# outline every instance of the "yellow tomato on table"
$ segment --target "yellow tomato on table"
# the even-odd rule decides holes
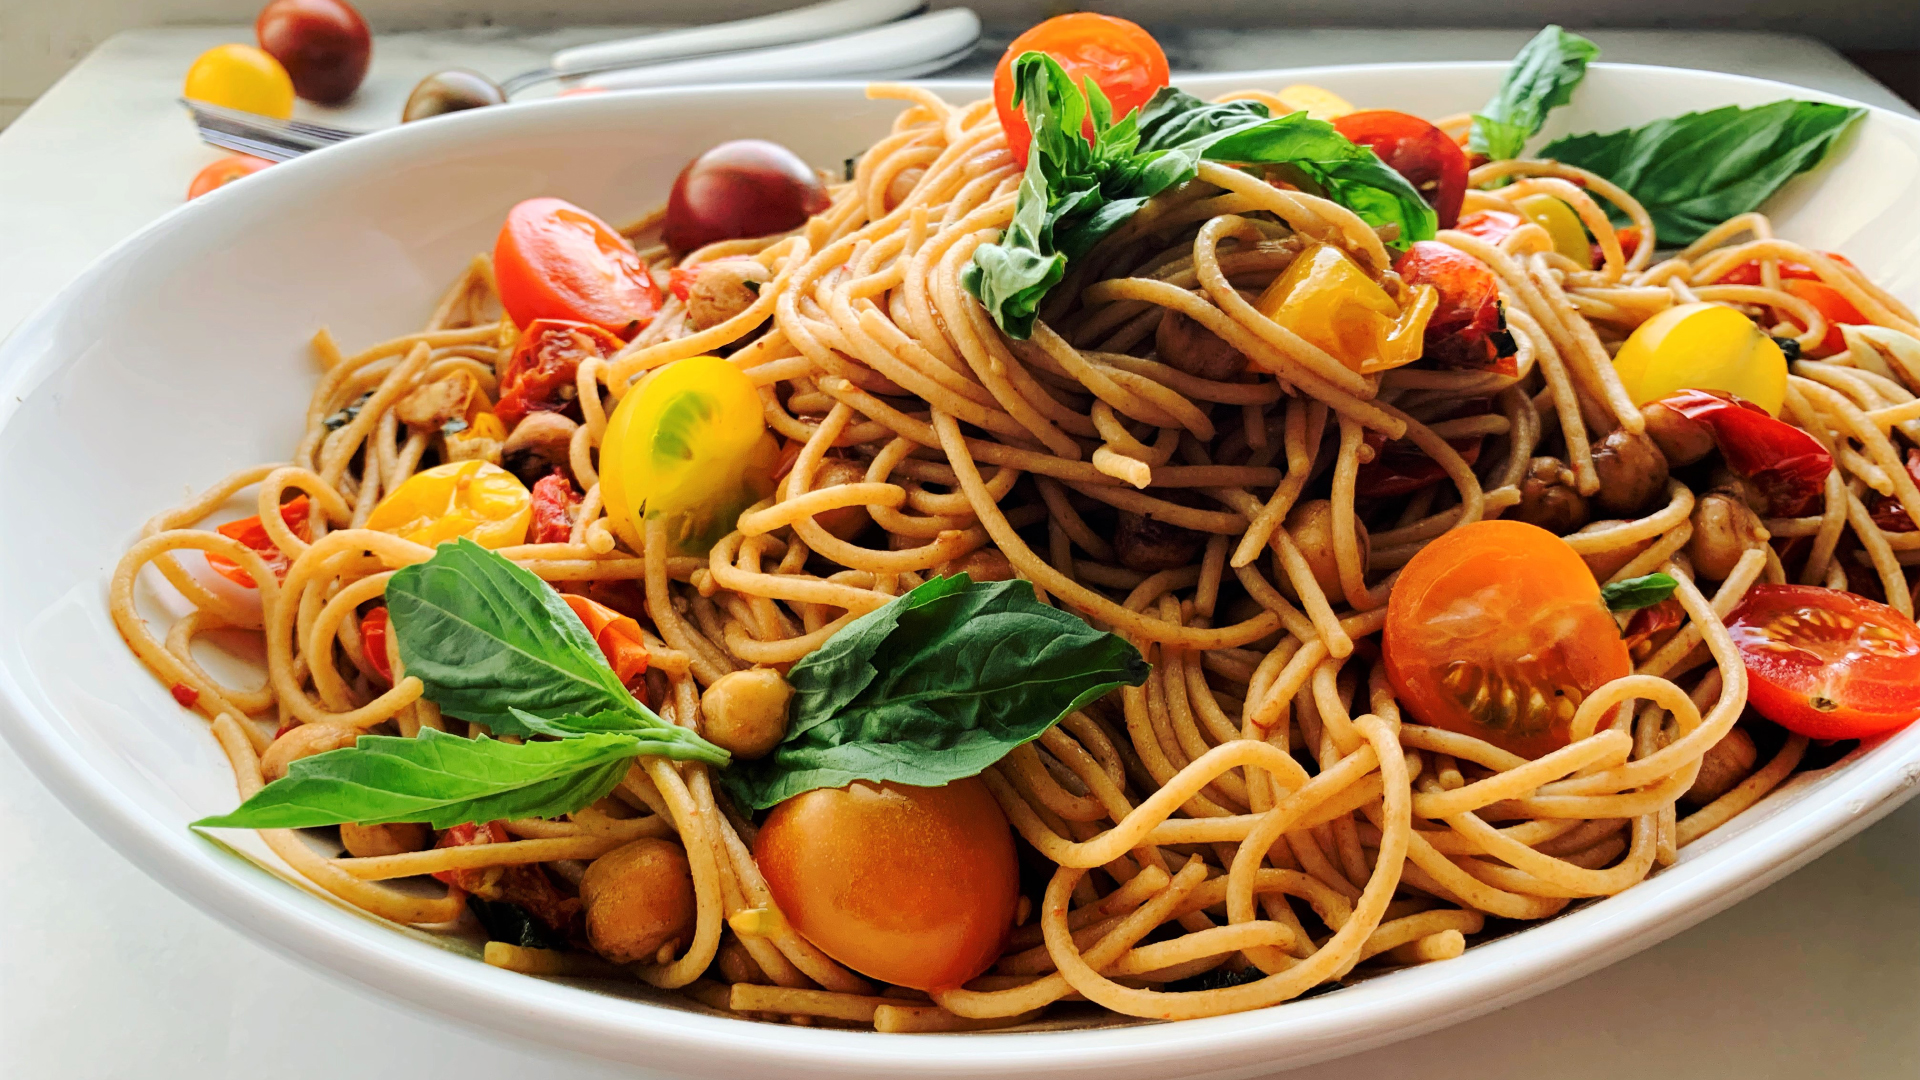
[[[186,75],[182,93],[187,99],[284,120],[292,116],[295,95],[291,78],[279,61],[261,49],[241,44],[225,44],[210,49],[197,58]]]
[[[1261,295],[1253,306],[1271,319],[1334,356],[1352,370],[1366,374],[1407,364],[1421,357],[1425,327],[1437,304],[1437,291],[1430,285],[1415,286],[1404,310],[1345,253],[1330,244],[1316,244],[1303,251]]]
[[[1779,346],[1743,313],[1723,305],[1703,302],[1675,306],[1645,321],[1633,333],[1614,358],[1615,369],[1633,403],[1642,406],[1683,389],[1722,391],[1746,399],[1777,417],[1783,407],[1788,365]]]
[[[431,547],[465,536],[486,548],[498,549],[523,543],[532,515],[530,493],[517,477],[496,465],[477,460],[444,464],[418,473],[384,498],[370,514],[366,527]]]
[[[629,392],[614,410],[602,440],[599,465],[602,495],[609,514],[643,532],[645,520],[662,518],[677,553],[702,554],[732,529],[741,511],[771,494],[779,444],[766,429],[760,394],[744,373],[723,358],[699,355],[672,363]]]

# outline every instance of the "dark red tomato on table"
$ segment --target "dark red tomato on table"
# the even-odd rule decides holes
[[[1029,29],[1011,42],[995,69],[993,92],[996,110],[1016,164],[1026,167],[1032,137],[1023,110],[1013,104],[1015,88],[1012,63],[1025,52],[1042,52],[1054,58],[1078,86],[1089,76],[1107,97],[1116,120],[1145,105],[1157,90],[1170,84],[1170,73],[1165,54],[1153,36],[1133,22],[1086,11],[1053,17]],[[1083,134],[1092,139],[1091,120]]]
[[[590,323],[625,341],[645,327],[659,311],[663,299],[649,271],[625,238],[590,212],[559,198],[545,197],[521,201],[509,213],[496,242],[492,257],[501,304],[517,326],[527,327],[540,318]]]
[[[855,971],[891,984],[926,990],[955,987],[984,972],[998,956],[1011,930],[1018,898],[1018,866],[1010,828],[993,795],[979,778],[965,778],[935,789],[865,781],[802,793],[775,806],[757,834],[753,853],[777,904],[796,930],[827,954]]]
[[[221,159],[210,164],[197,173],[191,182],[187,194],[187,199],[191,200],[234,181],[266,168],[275,163],[265,159],[243,154],[235,154]]]
[[[769,236],[793,230],[829,205],[829,197],[820,175],[790,149],[767,140],[745,139],[722,143],[690,162],[678,175],[670,192],[661,238],[671,247],[684,253],[723,240]]]
[[[1753,586],[1727,623],[1749,674],[1749,703],[1762,715],[1788,729],[1818,739],[1861,738],[1901,727],[1920,717],[1920,627],[1893,608],[1850,593],[1811,586],[1760,584]]]
[[[255,28],[260,47],[280,61],[289,74],[298,97],[321,104],[338,104],[350,98],[364,79],[371,60],[371,35],[361,15],[344,0],[273,0],[260,11]]]
[[[1333,122],[1337,131],[1351,142],[1366,146],[1409,181],[1437,211],[1439,228],[1452,228],[1458,222],[1467,182],[1468,160],[1463,150],[1435,126],[1417,117],[1392,110],[1369,110],[1346,114]]]
[[[259,516],[255,515],[217,526],[216,531],[259,553],[278,578],[283,579],[292,562],[272,540]],[[280,505],[281,518],[293,533],[304,541],[310,539],[310,502],[307,496],[302,495]],[[257,587],[252,577],[238,565],[220,556],[209,554],[205,557],[209,566],[224,577],[246,588]]]
[[[580,364],[589,359],[611,357],[621,346],[620,340],[599,326],[584,322],[544,318],[535,320],[523,330],[512,356],[500,374],[500,398],[494,412],[510,432],[530,412],[545,411],[568,412],[577,398],[576,376]]]

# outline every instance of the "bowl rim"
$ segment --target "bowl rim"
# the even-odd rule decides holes
[[[1351,1054],[1470,1018],[1565,983],[1665,939],[1779,879],[1892,811],[1920,788],[1920,723],[1862,749],[1824,779],[1836,783],[1768,833],[1706,844],[1686,862],[1633,888],[1634,904],[1595,903],[1472,950],[1473,964],[1417,967],[1273,1008],[1171,1024],[1137,1024],[1064,1031],[906,1036],[758,1023],[624,998],[492,968],[379,926],[311,917],[316,903],[229,850],[154,816],[117,788],[41,713],[8,663],[0,663],[0,732],[60,801],[129,860],[180,896],[274,950],[376,994],[456,1020],[569,1050],[693,1074],[773,1067],[799,1075],[888,1077],[907,1066],[931,1076],[966,1076],[1013,1067],[1051,1076],[1188,1075],[1227,1069],[1243,1075]],[[408,158],[539,123],[545,115],[626,113],[698,98],[864,91],[864,80],[647,89],[533,101],[446,117],[418,128],[380,130],[268,171],[271,177],[178,206],[112,247],[0,342],[0,429],[26,407],[25,396],[71,359],[54,349],[54,328],[101,280],[142,248],[243,200],[273,201],[281,188],[350,171],[385,154]],[[1644,77],[1693,79],[1734,93],[1758,88],[1858,106],[1920,138],[1920,119],[1825,92],[1766,79],[1681,68],[1602,63],[1594,70],[1627,69]],[[1473,72],[1506,68],[1505,60],[1316,66],[1183,75],[1183,85],[1296,80],[1360,71]],[[984,79],[919,81],[936,92],[984,90]]]

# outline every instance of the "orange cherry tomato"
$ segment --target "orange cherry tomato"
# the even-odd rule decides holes
[[[1819,739],[1861,738],[1901,727],[1920,717],[1920,627],[1894,609],[1855,594],[1811,586],[1759,584],[1752,587],[1726,624],[1741,652],[1749,677],[1749,702],[1760,714],[1795,732]]]
[[[1371,148],[1379,158],[1409,181],[1436,210],[1439,228],[1452,228],[1458,222],[1467,182],[1468,162],[1464,150],[1436,127],[1421,118],[1391,110],[1369,110],[1342,115],[1332,122],[1336,130],[1351,142]]]
[[[234,154],[214,162],[198,172],[190,183],[186,198],[191,200],[243,177],[267,168],[274,163],[265,159],[243,154]]]
[[[1480,738],[1523,757],[1537,758],[1568,743],[1569,724],[1582,700],[1603,684],[1632,672],[1628,649],[1589,569],[1568,544],[1544,529],[1515,521],[1489,520],[1454,529],[1430,543],[1407,564],[1391,595],[1383,642],[1388,674],[1402,705],[1418,722]]]
[[[524,328],[538,319],[565,320],[592,324],[626,341],[646,326],[659,310],[663,301],[648,269],[625,238],[596,216],[562,199],[545,197],[522,201],[510,211],[494,246],[494,269],[502,304],[516,325]]]
[[[623,684],[630,684],[649,669],[650,655],[636,620],[584,596],[572,593],[562,593],[561,597],[579,618],[601,649],[606,660]]]
[[[363,654],[379,676],[391,683],[393,678],[387,647],[390,624],[388,608],[383,604],[368,611],[362,619],[360,626]]]
[[[267,532],[259,515],[219,525],[216,531],[258,552],[279,579],[283,580],[291,564],[291,559],[279,549]],[[281,505],[280,510],[283,521],[294,534],[304,540],[310,539],[309,525],[310,505],[308,497],[303,495]],[[211,569],[245,588],[257,588],[254,579],[236,564],[219,556],[210,554],[205,557]]]
[[[1021,55],[1034,50],[1054,57],[1078,87],[1089,76],[1109,99],[1116,120],[1136,108],[1143,108],[1156,91],[1170,84],[1170,71],[1164,52],[1150,33],[1131,21],[1088,12],[1081,12],[1053,17],[1027,30],[1011,43],[996,67],[993,88],[996,109],[1015,162],[1025,168],[1032,137],[1022,108],[1015,108],[1013,62]],[[1084,133],[1091,141],[1092,131],[1090,119]]]
[[[1782,282],[1782,288],[1790,294],[1808,302],[1820,311],[1828,323],[1827,333],[1817,350],[1820,355],[1830,355],[1846,350],[1846,345],[1841,325],[1863,325],[1871,322],[1837,289],[1821,281],[1806,279],[1789,279]]]
[[[1011,930],[1018,897],[1018,867],[1011,832],[997,803],[981,780],[969,777],[935,789],[859,781],[844,788],[808,791],[774,807],[756,837],[754,855],[777,904],[796,930],[829,955],[854,970],[887,983],[925,990],[958,986],[986,970],[999,955]]]

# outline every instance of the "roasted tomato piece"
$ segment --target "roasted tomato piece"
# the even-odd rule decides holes
[[[621,341],[596,325],[574,321],[543,319],[531,323],[522,334],[500,380],[500,399],[494,411],[509,432],[529,413],[539,411],[566,412],[578,419],[576,378],[579,366],[584,360],[609,358],[620,349]]]

